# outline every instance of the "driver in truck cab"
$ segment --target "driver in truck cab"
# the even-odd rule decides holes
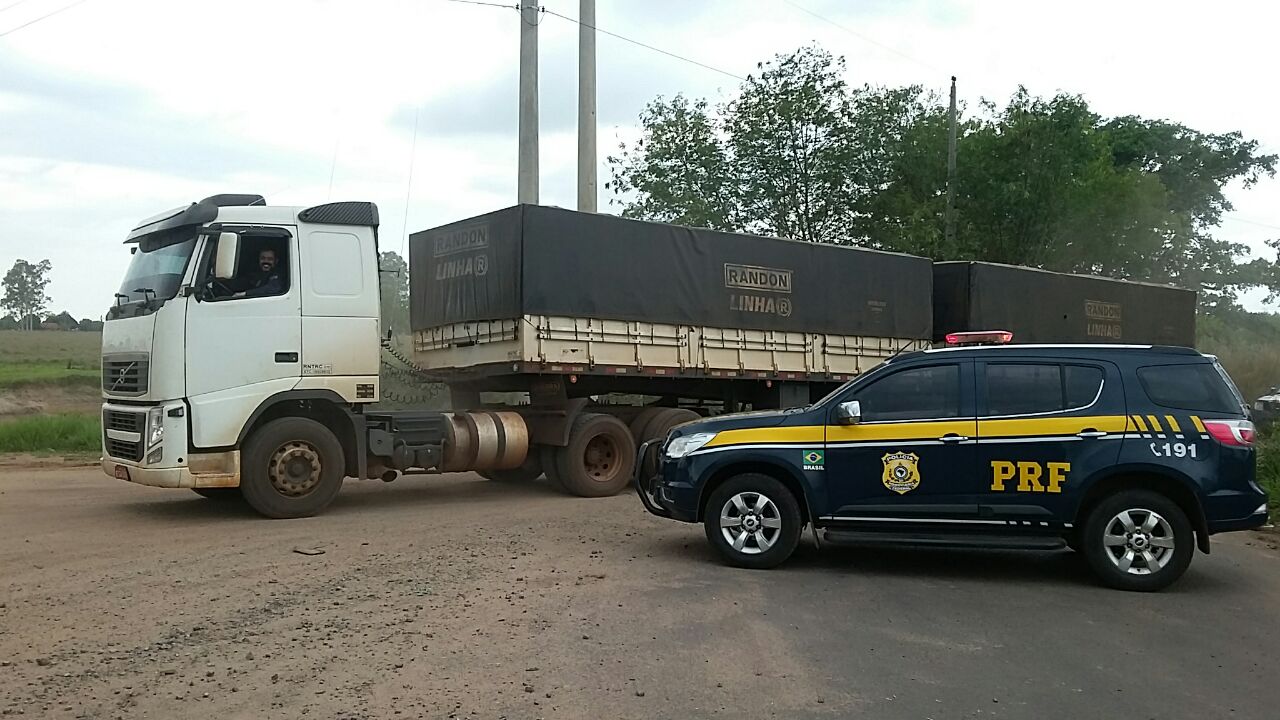
[[[263,248],[258,255],[258,272],[249,277],[246,289],[236,295],[242,297],[264,297],[282,294],[285,290],[284,284],[278,269],[277,252],[272,248]]]

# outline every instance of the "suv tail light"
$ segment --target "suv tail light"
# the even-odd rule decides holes
[[[1203,424],[1209,435],[1223,445],[1237,447],[1250,447],[1254,445],[1256,435],[1253,423],[1246,420],[1204,420]]]

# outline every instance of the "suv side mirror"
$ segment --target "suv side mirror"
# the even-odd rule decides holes
[[[214,277],[219,280],[229,280],[235,277],[239,261],[240,241],[238,234],[230,232],[223,232],[218,235],[214,266]]]
[[[836,406],[833,415],[835,424],[842,425],[852,425],[860,423],[862,419],[862,414],[859,400],[853,400],[840,403]]]

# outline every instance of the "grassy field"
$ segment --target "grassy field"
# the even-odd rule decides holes
[[[87,332],[33,331],[0,331],[0,388],[45,384],[96,386],[100,378],[101,333]]]
[[[48,362],[61,363],[81,368],[98,368],[100,364],[101,342],[101,333],[91,332],[49,331],[0,331],[0,363]]]
[[[96,368],[70,367],[64,362],[54,361],[34,362],[0,362],[0,388],[27,385],[54,384],[63,385],[82,385],[96,388],[100,381],[100,371]]]
[[[0,424],[0,452],[45,453],[96,453],[101,447],[99,416],[82,414],[61,414],[25,417]]]

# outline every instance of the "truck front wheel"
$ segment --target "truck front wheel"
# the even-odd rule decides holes
[[[341,444],[328,428],[312,419],[291,417],[273,420],[258,429],[246,442],[241,463],[241,491],[246,501],[262,515],[273,518],[294,518],[315,515],[329,505],[340,489],[344,478],[344,457]]]
[[[611,415],[584,412],[574,420],[567,447],[557,449],[555,479],[571,493],[583,497],[600,497],[614,495],[630,483],[636,454],[636,444],[626,424]]]

